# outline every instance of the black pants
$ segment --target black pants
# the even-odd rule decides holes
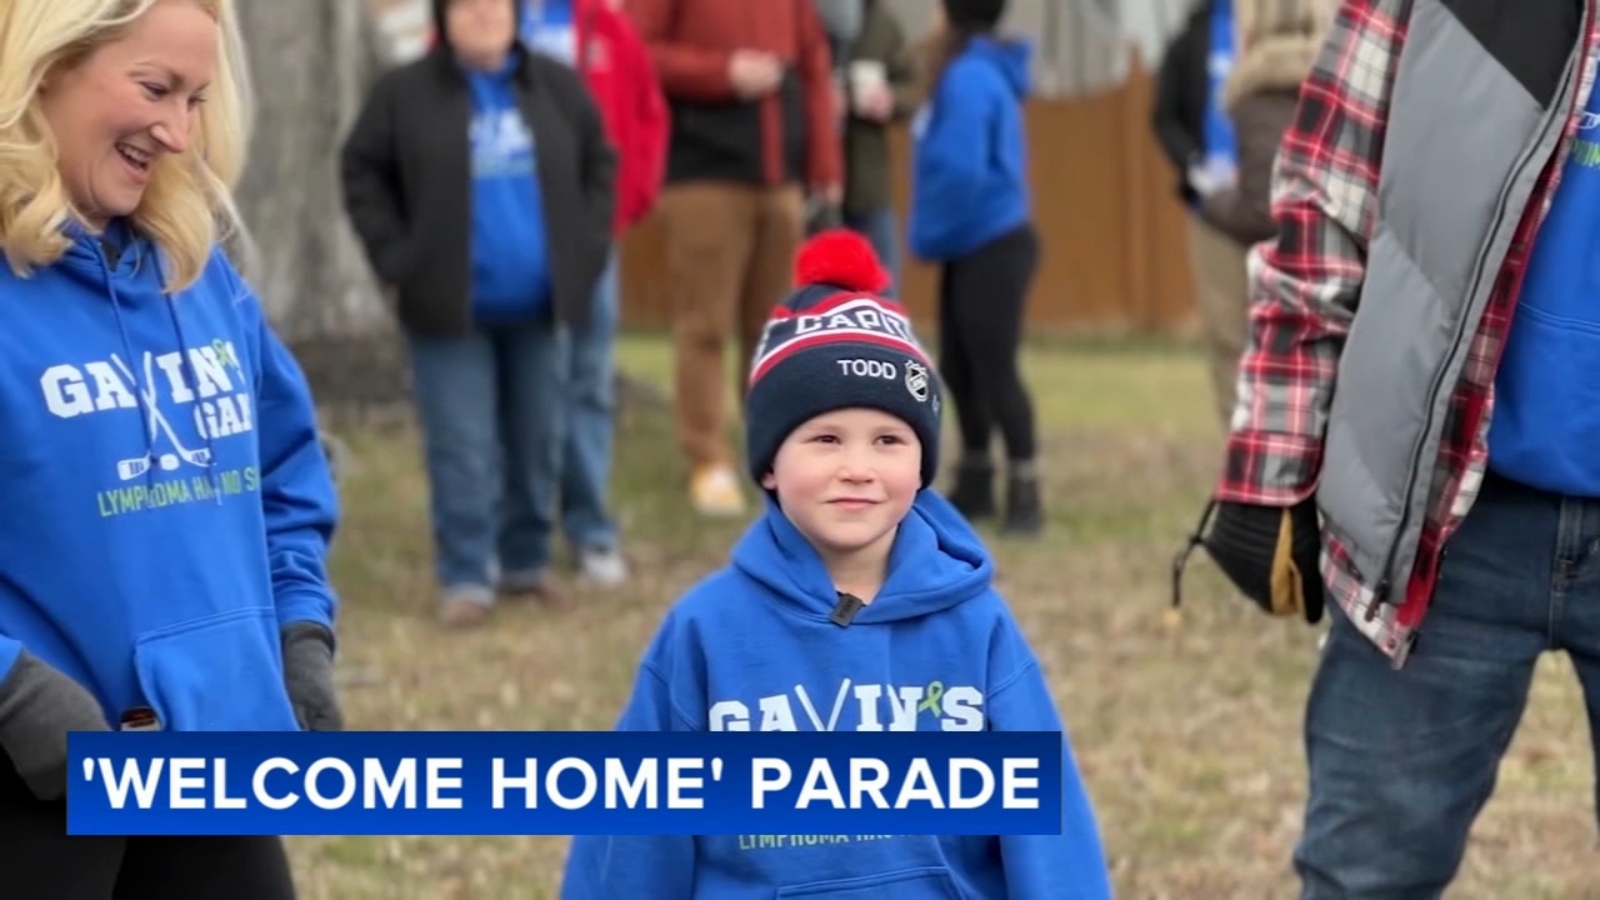
[[[1019,369],[1019,351],[1026,300],[1039,262],[1039,240],[1031,223],[1008,233],[967,256],[944,264],[940,288],[940,374],[956,405],[965,458],[986,459],[995,425],[1000,428],[1009,461],[1032,461],[1036,452],[1034,410]]]
[[[66,835],[66,800],[45,803],[33,797],[6,756],[0,752],[0,896],[10,900],[266,900],[296,900],[292,874],[279,837],[95,837]]]

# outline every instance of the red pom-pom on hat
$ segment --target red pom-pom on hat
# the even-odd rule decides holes
[[[803,244],[797,254],[795,268],[796,286],[827,284],[853,291],[877,293],[889,288],[892,279],[882,266],[871,245],[865,238],[850,229],[834,228],[817,233]]]

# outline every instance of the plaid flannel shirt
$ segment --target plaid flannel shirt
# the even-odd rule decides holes
[[[1273,206],[1280,237],[1250,250],[1252,340],[1240,363],[1239,391],[1217,500],[1277,506],[1292,505],[1315,494],[1323,440],[1340,354],[1361,296],[1367,242],[1376,219],[1381,154],[1398,59],[1405,40],[1411,0],[1344,0],[1312,72],[1303,84],[1296,118],[1284,136],[1275,168]],[[1493,402],[1493,384],[1533,238],[1549,207],[1594,74],[1599,34],[1592,11],[1585,10],[1581,80],[1560,147],[1527,205],[1481,321],[1471,338],[1466,364],[1451,396],[1412,576],[1402,604],[1382,604],[1355,574],[1347,548],[1331,537],[1325,540],[1322,572],[1328,596],[1399,668],[1404,662],[1431,598],[1444,543],[1475,501],[1488,458],[1487,433]]]

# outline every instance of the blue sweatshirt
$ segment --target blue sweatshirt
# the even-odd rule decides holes
[[[1547,491],[1584,497],[1600,497],[1600,258],[1595,251],[1595,229],[1600,223],[1600,90],[1590,97],[1548,216],[1536,237],[1496,381],[1494,410],[1488,439],[1491,466],[1502,475]]]
[[[9,673],[23,648],[91,690],[114,727],[126,710],[148,704],[168,730],[297,730],[283,682],[279,629],[300,620],[333,626],[336,604],[323,564],[337,516],[336,496],[318,438],[309,390],[295,361],[265,324],[257,299],[218,250],[195,286],[170,298],[162,293],[160,262],[148,242],[127,243],[113,266],[95,238],[74,231],[75,242],[61,261],[22,280],[0,265],[0,403],[7,425],[0,433],[0,464],[7,507],[0,528],[0,679]]]
[[[575,66],[577,53],[576,24],[574,20],[572,0],[531,0],[524,8],[520,30],[522,39],[530,48],[548,55],[570,66]]]
[[[1231,0],[1213,0],[1209,25],[1209,44],[1207,60],[1207,100],[1202,126],[1204,150],[1208,162],[1215,166],[1232,169],[1237,167],[1237,140],[1231,117],[1224,105],[1224,88],[1235,61],[1234,34],[1235,30]]]
[[[503,68],[493,73],[467,71],[474,107],[471,130],[472,200],[472,260],[474,315],[480,324],[502,324],[528,321],[548,312],[551,293],[546,226],[537,169],[536,141],[519,108],[513,78],[520,61],[514,53]]]
[[[734,547],[732,564],[696,586],[671,610],[645,653],[633,692],[617,728],[635,731],[833,730],[1063,730],[1044,675],[1003,600],[991,586],[993,566],[979,539],[943,497],[924,490],[896,536],[884,588],[844,629],[828,619],[838,595],[818,553],[773,504]],[[872,878],[870,893],[854,881],[862,897],[915,900],[961,896],[1021,900],[1101,900],[1111,895],[1097,824],[1064,731],[1064,832],[1058,836],[919,836],[775,846],[754,836],[576,836],[572,845],[562,895],[565,900],[766,900],[775,896],[844,896],[847,881]]]
[[[927,261],[946,261],[963,257],[1024,224],[1031,216],[1031,199],[1028,184],[1028,157],[1023,105],[1030,89],[1031,44],[1021,40],[1003,42],[978,36],[947,67],[930,102],[913,123],[913,183],[908,238],[913,253]]]

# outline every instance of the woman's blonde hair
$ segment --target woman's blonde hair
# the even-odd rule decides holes
[[[52,72],[82,63],[98,48],[121,37],[130,26],[159,2],[190,2],[214,18],[218,25],[218,63],[186,151],[180,155],[163,154],[157,161],[132,222],[163,250],[168,291],[180,290],[197,280],[216,244],[244,230],[232,193],[243,168],[247,151],[251,106],[243,47],[232,0],[3,0],[0,4],[0,245],[13,270],[20,275],[57,261],[72,243],[64,228],[75,211],[57,167],[57,148],[40,104],[40,87]]]

